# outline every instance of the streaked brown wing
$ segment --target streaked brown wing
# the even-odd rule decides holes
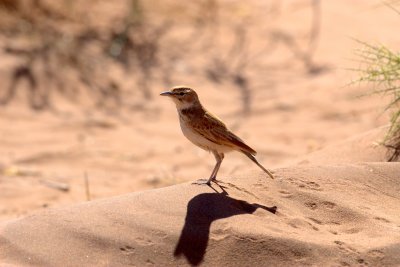
[[[256,155],[256,151],[244,143],[244,141],[233,133],[228,130],[226,130],[223,132],[219,131],[221,130],[217,128],[213,129],[211,129],[211,133],[219,138],[224,143],[229,146],[233,145],[241,150],[248,152],[253,155]]]
[[[228,130],[225,124],[215,116],[207,111],[203,117],[201,121],[193,125],[194,129],[205,138],[214,143],[227,146],[248,152],[256,156],[256,151],[244,143],[244,141]]]

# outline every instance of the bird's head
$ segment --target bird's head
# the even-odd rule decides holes
[[[160,95],[163,96],[167,96],[171,98],[174,102],[175,103],[177,108],[180,109],[184,109],[200,104],[197,93],[192,89],[186,86],[175,86],[177,87],[174,87],[169,91],[162,92]]]

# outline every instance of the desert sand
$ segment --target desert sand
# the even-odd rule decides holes
[[[154,265],[159,266],[194,265],[203,264],[207,266],[351,266],[359,265],[378,266],[398,266],[400,259],[400,221],[398,192],[400,188],[400,163],[370,162],[349,162],[320,165],[292,166],[274,169],[276,180],[269,179],[265,174],[255,171],[233,176],[211,187],[195,185],[188,183],[88,202],[61,209],[52,209],[1,224],[0,257],[7,266],[108,266],[137,266]],[[335,161],[335,153],[330,150],[319,152],[319,156]],[[368,144],[364,138],[348,141],[347,146],[357,146],[361,143]],[[376,150],[375,160],[382,156]]]
[[[246,69],[251,91],[249,110],[244,112],[246,100],[240,90],[226,80],[219,82],[212,81],[203,74],[201,66],[210,64],[204,60],[226,50],[224,23],[230,23],[230,12],[244,16],[252,13],[248,35],[249,49],[259,50],[264,47],[264,39],[271,31],[295,33],[302,37],[307,34],[310,22],[309,2],[297,0],[271,6],[261,1],[250,1],[244,5],[236,1],[226,1],[231,9],[221,9],[221,40],[212,48],[180,60],[170,72],[170,84],[158,81],[151,85],[151,98],[144,101],[140,94],[132,96],[130,110],[122,109],[112,114],[93,108],[85,95],[74,104],[54,94],[55,108],[51,110],[33,111],[26,105],[29,94],[19,91],[11,103],[0,107],[0,266],[169,266],[184,265],[219,266],[400,266],[400,162],[386,162],[390,152],[380,144],[387,130],[388,114],[381,111],[391,98],[373,95],[361,97],[373,87],[368,84],[347,85],[357,74],[345,68],[358,68],[353,52],[361,47],[353,38],[397,48],[400,38],[397,34],[399,15],[377,1],[322,1],[319,35],[312,59],[315,69],[307,69],[284,44],[273,49],[273,54],[260,57]],[[197,89],[203,104],[220,118],[251,146],[257,150],[260,162],[273,171],[276,179],[272,181],[246,158],[238,153],[227,154],[219,174],[219,184],[212,187],[193,185],[194,180],[208,177],[214,164],[213,156],[195,147],[181,134],[174,104],[158,96],[166,87],[185,83]],[[7,84],[8,69],[15,62],[5,54],[0,63],[0,80]],[[103,13],[104,21],[123,7],[116,2],[114,9],[100,5],[95,7]],[[275,8],[278,15],[270,25],[263,11]],[[115,72],[116,79],[129,81],[131,75]],[[173,36],[187,30],[183,25],[171,31]],[[299,48],[307,47],[308,38],[299,38]],[[91,191],[86,193],[85,174]],[[186,19],[181,13],[178,19]]]

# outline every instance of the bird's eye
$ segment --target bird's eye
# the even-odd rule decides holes
[[[184,92],[180,92],[179,95],[182,96],[184,95]]]

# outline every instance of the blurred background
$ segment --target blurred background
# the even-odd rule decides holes
[[[355,51],[361,47],[354,39],[398,47],[400,36],[396,34],[400,16],[380,1],[350,0],[329,1],[315,0],[202,0],[191,3],[181,1],[125,0],[106,1],[92,0],[0,0],[0,220],[15,218],[39,210],[136,191],[161,187],[208,177],[214,165],[214,157],[189,143],[181,134],[174,104],[167,99],[159,97],[159,93],[175,85],[187,85],[197,90],[204,105],[221,119],[251,146],[258,151],[258,157],[264,166],[275,168],[286,165],[298,157],[367,130],[386,124],[389,118],[382,111],[385,101],[379,96],[361,97],[369,91],[369,84],[350,84],[358,75],[351,70],[361,65]],[[222,180],[229,180],[229,176],[257,168],[241,154],[227,154],[219,174]]]

